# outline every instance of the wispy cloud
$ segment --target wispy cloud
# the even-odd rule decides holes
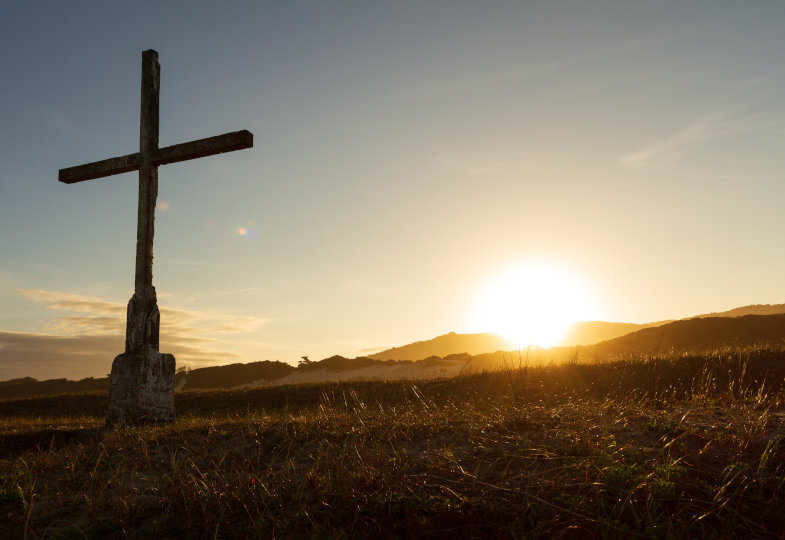
[[[713,113],[694,120],[676,132],[671,135],[654,141],[621,157],[618,162],[622,166],[636,168],[669,164],[676,160],[688,150],[704,142],[765,130],[782,128],[784,120],[774,115],[762,113],[744,116]]]
[[[258,290],[262,287],[256,286],[255,286],[238,289],[233,289],[221,291],[216,292],[216,293],[201,297],[202,299],[209,298],[215,298],[235,295],[238,294],[250,292],[256,290]],[[192,297],[189,301],[193,301]]]
[[[112,358],[123,351],[126,319],[126,304],[83,295],[37,289],[16,289],[17,293],[52,310],[64,312],[45,325],[43,333],[0,332],[0,379],[28,375],[40,378],[98,376],[109,370]],[[179,364],[194,366],[237,361],[241,358],[234,350],[237,345],[220,337],[257,331],[267,321],[261,318],[220,313],[172,308],[161,308],[161,350],[175,355]]]
[[[124,313],[125,307],[119,303],[105,301],[95,297],[38,289],[16,289],[17,293],[35,302],[45,304],[48,309],[81,313],[89,313],[105,315],[119,315]]]

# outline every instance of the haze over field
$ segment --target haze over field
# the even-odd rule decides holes
[[[180,366],[195,367],[270,359],[295,364],[303,357],[362,356],[447,334],[495,333],[516,347],[583,343],[590,332],[632,331],[644,325],[755,304],[785,302],[785,255],[778,249],[785,226],[785,104],[785,4],[777,2],[619,2],[458,2],[398,3],[136,2],[132,7],[93,3],[8,6],[0,19],[0,44],[6,52],[0,109],[0,380],[30,375],[39,378],[105,376],[115,355],[122,352],[126,305],[133,288],[137,184],[135,172],[69,186],[57,182],[58,169],[133,152],[138,148],[140,52],[156,48],[161,60],[161,146],[246,128],[255,134],[254,149],[161,167],[156,226],[154,275],[162,321],[161,351],[174,353]],[[570,326],[577,321],[601,321],[593,326]]]

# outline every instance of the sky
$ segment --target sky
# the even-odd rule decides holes
[[[138,151],[141,52],[158,50],[161,65],[160,142],[161,147],[242,129],[254,133],[254,148],[160,167],[153,277],[162,317],[161,351],[175,354],[179,366],[196,367],[263,360],[315,360],[338,354],[351,357],[452,332],[493,331],[499,313],[569,313],[573,318],[641,323],[718,311],[749,304],[785,303],[785,211],[785,3],[776,1],[572,2],[350,1],[140,2],[13,2],[3,7],[0,33],[0,381],[29,375],[40,379],[104,376],[123,347],[126,305],[133,292],[138,176],[135,172],[69,185],[56,181],[59,169]],[[488,290],[510,305],[491,304],[497,318],[477,317],[488,305]],[[528,293],[508,285],[511,274],[526,283]]]

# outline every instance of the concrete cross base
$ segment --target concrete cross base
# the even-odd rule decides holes
[[[116,357],[113,363],[110,378],[110,391],[106,422],[107,427],[127,425],[138,426],[143,424],[172,422],[174,418],[174,395],[175,359],[173,355],[158,352],[150,347],[146,352],[126,352]]]

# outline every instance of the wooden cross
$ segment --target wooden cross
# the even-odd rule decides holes
[[[162,148],[158,148],[159,132],[159,104],[160,68],[157,51],[147,50],[142,53],[140,152],[59,170],[59,181],[69,184],[127,172],[135,170],[139,171],[138,223],[134,295],[129,302],[126,335],[126,352],[143,352],[151,348],[157,351],[159,344],[159,316],[155,291],[152,282],[154,219],[158,187],[158,166],[246,148],[253,147],[253,134],[246,130],[234,132]]]

